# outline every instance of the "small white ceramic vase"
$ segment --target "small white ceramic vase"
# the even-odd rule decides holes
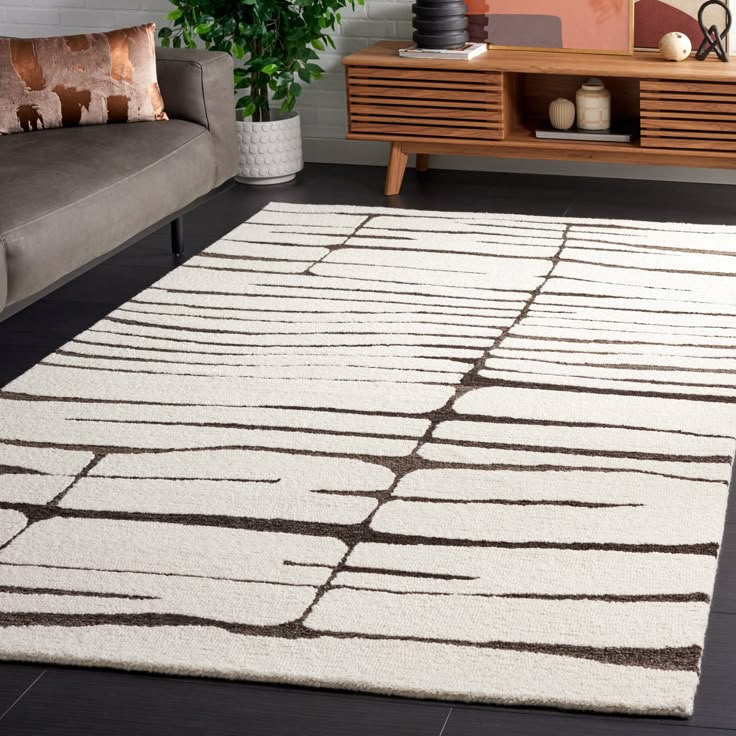
[[[251,120],[243,120],[239,110],[236,125],[240,148],[239,171],[235,181],[249,184],[260,185],[283,183],[292,180],[303,167],[302,139],[299,114],[293,112],[281,118],[277,117],[279,113],[272,111],[273,120],[269,122],[255,122]]]
[[[659,43],[659,50],[661,54],[666,60],[678,62],[687,59],[692,51],[692,44],[689,38],[685,34],[678,32],[671,32],[663,36]]]
[[[599,78],[588,78],[577,92],[576,97],[577,126],[580,130],[589,131],[599,131],[609,129],[611,120],[611,95]]]
[[[575,124],[576,110],[575,105],[571,100],[563,98],[558,98],[551,103],[549,109],[549,117],[551,125],[558,130],[569,130]]]

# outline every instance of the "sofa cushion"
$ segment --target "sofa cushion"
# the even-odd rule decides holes
[[[167,119],[158,85],[155,54],[155,24],[148,24],[109,32],[32,39],[0,38],[0,134],[82,125],[122,122],[150,121]]]
[[[4,247],[7,273],[7,304],[11,305],[45,288],[64,276],[112,250],[127,240],[211,190],[215,182],[215,168],[211,135],[205,128],[187,121],[171,120],[120,126],[96,126],[51,130],[41,135],[16,135],[0,137],[0,179],[3,183],[3,195],[0,199],[0,246]]]

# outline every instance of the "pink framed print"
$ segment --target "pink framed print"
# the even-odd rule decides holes
[[[632,0],[467,0],[470,37],[472,41],[484,41],[496,47],[615,54],[630,54],[633,50],[634,13]]]

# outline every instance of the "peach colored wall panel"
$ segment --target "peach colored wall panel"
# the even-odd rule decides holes
[[[521,46],[578,50],[594,50],[602,52],[628,52],[631,47],[631,29],[632,13],[631,0],[472,0],[469,4],[469,14],[476,17],[472,18],[474,40],[485,40],[498,45]],[[485,38],[481,38],[481,27],[485,29]]]

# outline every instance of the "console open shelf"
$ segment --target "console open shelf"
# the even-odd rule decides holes
[[[400,189],[408,155],[418,153],[418,168],[427,168],[429,154],[452,154],[736,169],[736,66],[713,59],[699,62],[692,58],[680,63],[667,62],[653,52],[637,52],[630,56],[621,56],[493,49],[469,62],[399,58],[398,49],[407,43],[383,41],[345,58],[348,104],[348,139],[381,140],[392,143],[385,194],[396,194]],[[584,79],[591,76],[601,77],[611,92],[613,124],[639,134],[631,143],[546,140],[536,138],[533,131],[547,119],[548,104],[557,97],[572,98]]]

